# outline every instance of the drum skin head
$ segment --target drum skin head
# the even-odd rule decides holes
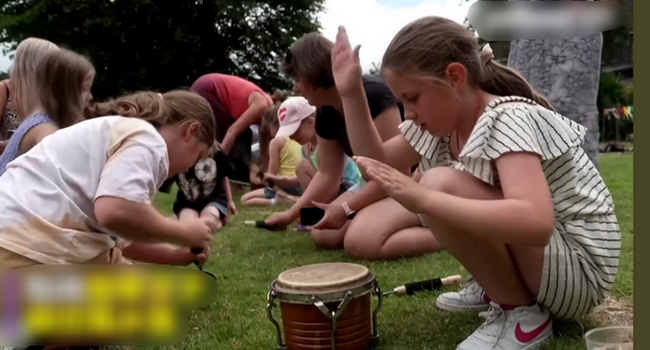
[[[322,263],[302,266],[285,271],[278,276],[276,287],[284,292],[301,293],[307,292],[312,293],[327,292],[338,289],[354,286],[367,279],[370,273],[366,267],[358,264],[357,263]]]

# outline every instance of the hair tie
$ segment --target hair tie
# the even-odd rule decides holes
[[[481,51],[480,51],[482,63],[486,64],[494,58],[493,50],[491,48],[489,44],[485,44],[487,45],[484,45]]]

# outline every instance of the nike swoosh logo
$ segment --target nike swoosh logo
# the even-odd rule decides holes
[[[540,335],[547,327],[551,322],[551,317],[549,317],[543,324],[529,332],[525,332],[521,329],[521,325],[518,323],[515,329],[515,336],[518,341],[522,343],[528,343],[532,341]]]

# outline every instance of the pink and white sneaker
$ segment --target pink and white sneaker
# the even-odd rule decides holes
[[[436,305],[439,309],[450,312],[481,311],[487,311],[490,306],[490,299],[479,284],[471,277],[469,277],[460,283],[461,290],[458,292],[449,292],[441,294],[436,300]]]
[[[537,349],[551,340],[553,334],[552,327],[552,319],[550,313],[540,305],[526,306],[511,308],[504,307],[491,302],[489,310],[481,313],[481,317],[485,318],[485,322],[481,326],[456,348],[456,350],[532,350]]]

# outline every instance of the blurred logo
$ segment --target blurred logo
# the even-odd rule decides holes
[[[516,39],[547,39],[571,37],[583,37],[617,28],[623,24],[625,19],[625,10],[622,5],[614,1],[477,1],[469,8],[468,21],[481,38],[487,41],[510,41]]]
[[[209,305],[216,298],[216,281],[200,271],[169,266],[128,265],[122,266],[84,266],[38,265],[28,268],[5,271],[0,276],[0,346],[25,346],[37,344],[76,344],[123,345],[169,345],[179,342],[185,335],[187,327],[186,311]]]

